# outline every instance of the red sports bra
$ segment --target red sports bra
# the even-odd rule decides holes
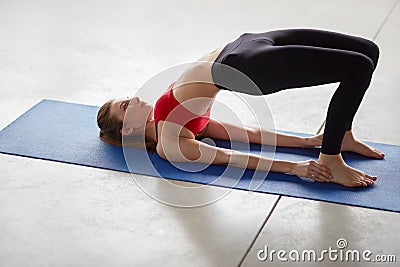
[[[193,132],[194,135],[196,135],[203,130],[208,123],[210,119],[210,114],[211,108],[208,109],[204,115],[198,115],[193,113],[187,109],[180,103],[176,99],[173,94],[173,90],[172,89],[176,82],[173,82],[168,88],[166,92],[158,98],[154,106],[153,112],[156,129],[157,134],[157,129],[158,121],[162,120],[176,123],[183,126]]]

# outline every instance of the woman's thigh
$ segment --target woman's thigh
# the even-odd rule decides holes
[[[360,53],[346,50],[297,45],[290,45],[278,46],[266,45],[263,40],[256,39],[256,40],[243,43],[232,53],[225,58],[224,63],[240,71],[245,74],[257,85],[264,95],[276,92],[284,89],[305,87],[342,81],[346,79],[351,79],[356,75],[363,75],[363,65],[369,65],[373,64],[371,59]],[[234,91],[241,91],[247,93],[243,88]]]
[[[361,37],[330,31],[314,29],[286,29],[282,30],[269,31],[264,33],[251,34],[246,37],[247,39],[256,38],[266,38],[272,41],[274,46],[296,45],[309,46],[346,50],[361,53],[370,58],[376,67],[379,55],[379,47],[372,41]]]

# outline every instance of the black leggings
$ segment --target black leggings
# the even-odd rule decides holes
[[[379,57],[379,47],[373,42],[363,38],[327,31],[308,29],[288,29],[257,33],[247,33],[243,34],[233,42],[227,44],[215,61],[222,64],[212,64],[212,77],[217,88],[255,95],[261,93],[265,95],[277,92],[284,89],[312,86],[336,82],[341,82],[333,95],[328,108],[321,152],[325,154],[335,155],[340,153],[342,141],[346,131],[351,129],[353,119],[369,85]],[[261,91],[259,93],[242,84],[230,74],[222,69],[223,63],[247,75]]]

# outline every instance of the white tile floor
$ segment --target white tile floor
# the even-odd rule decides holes
[[[134,95],[137,89],[155,74],[171,66],[189,62],[235,38],[243,32],[258,32],[277,28],[302,27],[334,30],[375,39],[381,48],[381,58],[372,83],[355,118],[354,129],[356,136],[364,140],[400,145],[398,117],[399,82],[400,6],[398,0],[270,1],[130,1],[126,0],[106,1],[47,1],[43,0],[21,1],[1,0],[0,8],[0,128],[4,127],[18,116],[43,98],[97,105],[112,97]],[[400,214],[322,202],[235,190],[214,204],[194,209],[177,209],[156,202],[141,191],[128,174],[117,172],[18,157],[0,154],[0,266],[238,266],[283,265],[280,261],[264,262],[257,260],[257,252],[267,244],[271,250],[311,249],[320,250],[335,246],[337,238],[345,238],[351,248],[363,250],[369,249],[378,254],[395,254],[400,262],[399,235]],[[335,84],[280,92],[266,97],[271,108],[277,129],[309,133],[316,133],[324,119],[330,98],[335,89]],[[325,265],[352,266],[358,263],[324,262]],[[302,263],[313,267],[316,263]],[[392,262],[385,266],[399,266]]]

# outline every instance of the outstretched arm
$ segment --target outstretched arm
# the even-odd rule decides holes
[[[205,131],[201,135],[200,137],[207,137],[225,140],[231,140],[254,143],[262,144],[267,145],[272,145],[288,147],[311,147],[317,145],[322,142],[322,136],[320,141],[319,140],[291,135],[280,133],[258,128],[259,127],[247,127],[249,126],[242,127],[238,126],[228,123],[211,119]],[[275,142],[275,137],[276,139],[276,145]]]
[[[203,163],[210,164],[229,165],[241,168],[245,168],[264,171],[270,171],[286,173],[311,178],[315,180],[329,182],[331,174],[328,168],[312,160],[300,162],[295,162],[279,160],[275,160],[256,154],[248,153],[212,146],[191,138],[179,137],[165,137],[157,143],[157,153],[164,159],[174,162],[182,162]]]

